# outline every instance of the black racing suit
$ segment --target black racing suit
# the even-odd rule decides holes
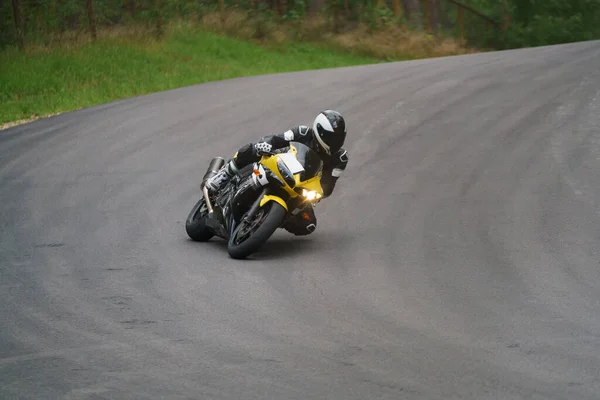
[[[338,179],[346,168],[348,161],[348,155],[346,150],[342,148],[331,155],[324,153],[314,137],[312,128],[304,125],[300,125],[280,134],[265,136],[256,142],[245,145],[239,149],[236,155],[233,159],[238,169],[260,160],[261,156],[257,151],[255,147],[255,143],[267,143],[271,145],[273,150],[279,149],[289,146],[289,141],[294,141],[302,143],[314,150],[320,155],[324,163],[323,168],[321,183],[323,190],[323,199],[331,195]],[[312,233],[316,228],[316,217],[312,206],[309,205],[306,209],[301,212],[288,222],[284,227],[287,231],[296,235],[306,235]]]

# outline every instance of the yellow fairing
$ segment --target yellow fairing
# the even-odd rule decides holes
[[[320,194],[322,195],[323,193],[322,187],[320,181],[322,175],[320,172],[318,175],[307,180],[303,182],[299,180],[299,174],[294,175],[296,182],[296,186],[301,186],[306,189],[315,191]]]
[[[320,180],[322,176],[322,172],[305,181],[300,181],[300,174],[294,174],[295,183],[295,187],[300,186],[308,190],[314,191],[321,195],[323,194],[323,191]],[[283,182],[285,181],[279,170],[277,163],[278,159],[277,155],[273,156],[263,156],[260,163],[271,171]],[[270,200],[276,201],[280,204],[287,210],[287,203],[278,196],[266,195],[261,199],[260,206],[262,206]],[[294,189],[287,184],[285,184],[281,187],[293,198],[300,196]],[[296,154],[298,150],[293,146],[291,146],[291,153]]]
[[[276,156],[263,156],[260,162],[263,165],[268,168],[273,172],[281,179],[283,180],[283,178],[280,173],[277,164],[278,157]]]
[[[283,181],[285,181],[279,170],[277,163],[278,158],[277,156],[263,157],[260,163],[273,172],[277,177]],[[290,194],[291,197],[295,197],[299,195],[295,191],[287,185],[282,186],[283,189]]]
[[[272,195],[264,195],[259,204],[260,206],[261,207],[269,201],[274,201],[280,204],[288,212],[288,208],[286,203],[281,197]]]

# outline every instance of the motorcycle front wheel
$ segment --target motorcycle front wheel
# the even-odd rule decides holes
[[[256,251],[267,241],[283,222],[287,212],[280,204],[274,201],[270,201],[258,209],[254,217],[247,221],[243,220],[240,223],[234,230],[231,235],[228,242],[228,252],[231,257],[235,259],[244,259]]]

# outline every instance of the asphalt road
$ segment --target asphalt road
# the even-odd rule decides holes
[[[600,399],[600,185],[600,42],[589,42],[553,47],[223,81],[131,99],[62,115],[0,132],[0,399],[477,399]],[[348,119],[350,164],[332,198],[318,204],[318,231],[300,240],[281,230],[273,237],[268,248],[249,261],[232,261],[220,239],[203,245],[187,239],[183,222],[199,194],[198,184],[212,155],[230,156],[245,142],[310,121],[321,108],[338,108]]]

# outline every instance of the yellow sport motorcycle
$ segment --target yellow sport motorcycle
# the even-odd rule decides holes
[[[244,259],[259,249],[272,235],[278,228],[282,228],[289,219],[303,210],[307,205],[319,202],[323,194],[320,180],[322,175],[323,163],[319,155],[313,150],[304,144],[292,141],[289,146],[262,156],[261,160],[242,168],[216,195],[210,195],[204,184],[207,179],[215,175],[224,164],[224,159],[220,157],[213,158],[202,180],[203,195],[191,210],[186,221],[186,232],[192,240],[204,242],[215,236],[228,240],[228,254],[235,259]]]

